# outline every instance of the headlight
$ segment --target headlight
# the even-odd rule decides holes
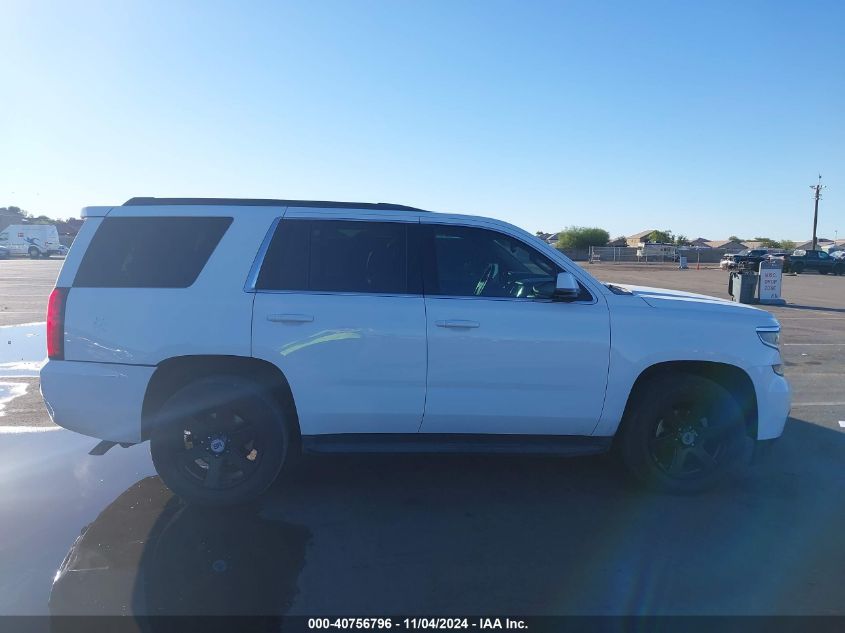
[[[762,343],[768,346],[779,350],[780,329],[777,325],[772,327],[765,327],[757,328],[758,335]]]

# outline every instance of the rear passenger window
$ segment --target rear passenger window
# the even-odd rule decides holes
[[[404,294],[409,292],[407,258],[407,228],[405,223],[313,220],[283,220],[279,224],[266,255],[257,283],[257,290],[305,290],[329,292],[346,292]]]
[[[103,220],[84,255],[73,284],[77,287],[179,288],[184,288],[193,284],[232,221],[232,217],[132,217],[128,218],[107,218]]]

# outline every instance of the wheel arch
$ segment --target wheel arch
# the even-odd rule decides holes
[[[266,387],[288,415],[294,433],[298,442],[301,436],[295,401],[288,380],[282,371],[272,363],[252,357],[221,355],[190,355],[170,358],[159,363],[150,379],[146,390],[142,407],[141,434],[142,441],[149,439],[156,414],[165,401],[180,388],[198,379],[214,375],[229,374],[241,376]]]
[[[619,427],[620,431],[630,417],[630,412],[637,404],[647,385],[663,376],[683,373],[705,377],[715,382],[730,392],[743,410],[746,426],[746,432],[750,438],[757,438],[758,408],[755,388],[750,377],[742,368],[731,364],[709,361],[668,361],[654,364],[646,368],[639,374],[630,391]]]

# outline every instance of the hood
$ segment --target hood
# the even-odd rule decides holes
[[[731,314],[738,314],[742,312],[754,314],[758,316],[768,316],[770,321],[774,321],[774,317],[764,310],[745,304],[738,303],[731,300],[683,291],[624,284],[613,284],[626,289],[639,297],[649,305],[656,308],[685,309],[720,312],[730,311]]]

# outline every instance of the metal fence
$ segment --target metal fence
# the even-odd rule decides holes
[[[673,256],[668,254],[650,254],[638,256],[638,251],[642,253],[642,249],[634,247],[603,247],[595,246],[589,248],[584,257],[579,260],[600,263],[669,263],[677,261],[677,255]],[[686,255],[689,264],[704,263],[708,264],[719,263],[727,249],[701,249],[695,250],[679,251]],[[568,250],[576,250],[575,248],[562,251],[569,256]],[[570,256],[570,258],[579,261],[575,258]]]

